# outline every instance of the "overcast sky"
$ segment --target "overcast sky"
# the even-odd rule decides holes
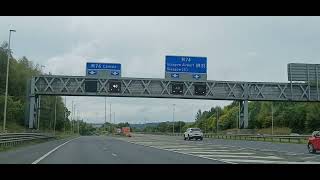
[[[287,64],[292,62],[319,63],[320,49],[320,17],[0,17],[0,38],[1,42],[8,40],[8,30],[12,28],[18,30],[12,37],[12,43],[13,55],[17,58],[25,56],[30,60],[45,66],[44,71],[54,74],[75,75],[85,75],[85,63],[89,61],[122,63],[122,77],[129,77],[164,78],[164,64],[166,55],[198,56],[208,57],[208,80],[225,80],[287,82]],[[112,102],[112,110],[116,115],[116,122],[140,123],[145,121],[150,122],[172,121],[172,104],[176,103],[175,120],[193,121],[197,109],[206,110],[213,106],[230,104],[230,101],[211,101],[168,99],[119,98],[107,98],[107,121],[109,121],[109,103]],[[97,123],[104,122],[104,98],[94,97],[67,97],[67,105],[71,110],[71,101],[73,100],[85,121]]]

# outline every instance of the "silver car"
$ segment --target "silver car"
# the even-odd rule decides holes
[[[198,139],[203,140],[203,134],[199,128],[188,128],[184,134],[184,140]]]

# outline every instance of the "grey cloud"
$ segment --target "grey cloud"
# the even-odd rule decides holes
[[[122,76],[160,78],[164,78],[164,55],[179,55],[202,56],[208,57],[208,79],[215,80],[264,81],[287,81],[286,72],[286,63],[293,62],[319,63],[320,53],[319,41],[320,17],[0,17],[0,40],[7,40],[7,31],[10,24],[18,31],[14,34],[12,47],[16,56],[20,57],[24,55],[33,60],[46,66],[46,71],[54,74],[85,75],[85,65],[86,61],[111,62],[117,62],[122,64]],[[113,98],[114,109],[118,120],[129,120],[133,122],[140,121],[146,116],[151,120],[172,120],[172,110],[167,106],[177,103],[177,117],[192,122],[191,104],[194,104],[194,113],[198,108],[205,109],[204,105],[211,106],[228,104],[228,101],[208,101],[160,99]],[[69,97],[68,102],[73,99],[80,104],[80,110],[89,121],[104,121],[104,98]]]

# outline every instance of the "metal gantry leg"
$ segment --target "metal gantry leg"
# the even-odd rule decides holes
[[[37,115],[38,107],[37,105],[39,97],[35,95],[35,78],[32,78],[29,85],[30,87],[29,92],[28,90],[27,95],[29,98],[29,106],[28,123],[29,129],[34,129],[36,126]]]
[[[32,129],[35,127],[37,112],[36,101],[36,97],[35,96],[28,98],[30,99],[29,104],[29,128]]]
[[[248,128],[248,101],[246,100],[242,101],[240,101],[240,113],[239,115],[240,129],[243,129]]]

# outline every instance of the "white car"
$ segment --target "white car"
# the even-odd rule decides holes
[[[203,140],[203,134],[199,128],[188,128],[184,134],[184,140],[198,139]]]

